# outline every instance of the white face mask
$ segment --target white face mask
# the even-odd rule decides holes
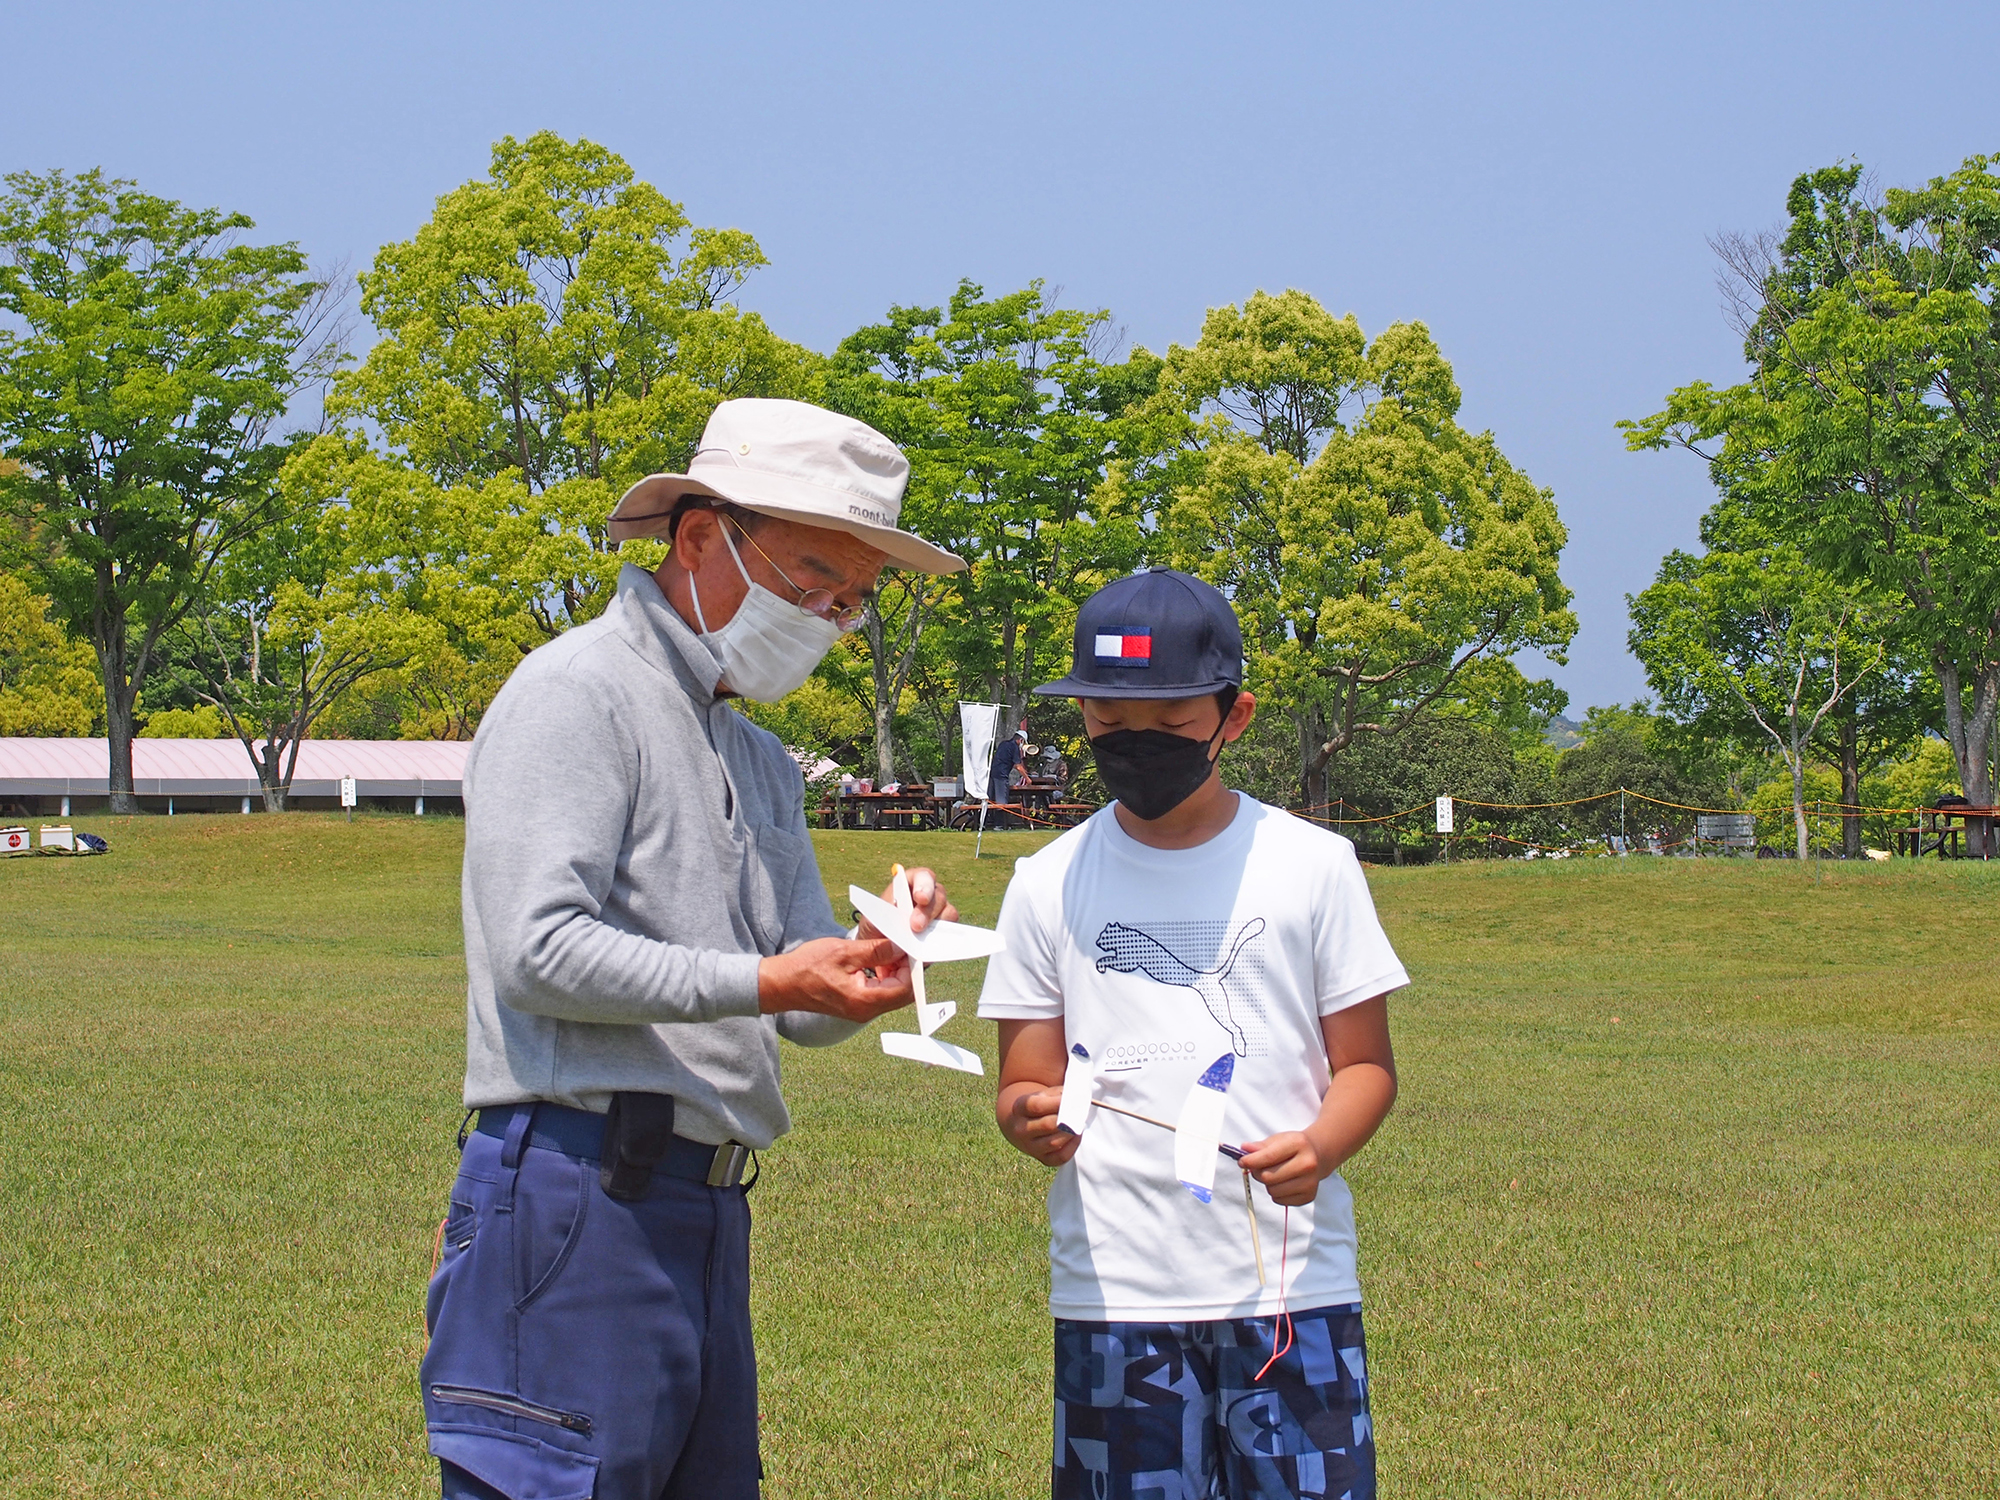
[[[755,701],[774,702],[799,687],[843,634],[838,624],[803,611],[751,579],[725,523],[722,528],[724,539],[749,592],[733,617],[720,630],[708,630],[692,572],[687,576],[702,640],[713,650],[723,663],[723,684],[741,696]]]

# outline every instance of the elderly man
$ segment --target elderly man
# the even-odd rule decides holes
[[[737,400],[716,409],[686,475],[654,475],[631,488],[611,516],[611,537],[665,536],[673,549],[656,574],[627,565],[606,614],[530,654],[493,703],[467,760],[463,906],[469,976],[466,1105],[479,1119],[463,1145],[427,1306],[431,1341],[421,1371],[429,1438],[447,1496],[531,1500],[755,1497],[759,1478],[755,1375],[748,1305],[747,1164],[788,1128],[777,1042],[827,1046],[912,998],[906,961],[870,928],[843,935],[822,886],[804,822],[802,774],[778,741],[729,707],[730,695],[773,700],[796,688],[859,614],[885,562],[940,573],[964,564],[896,526],[909,466],[891,442],[863,424],[795,401]],[[925,921],[955,914],[930,871],[914,871],[911,884]]]

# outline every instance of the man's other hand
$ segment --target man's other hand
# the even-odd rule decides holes
[[[913,932],[920,932],[934,920],[956,921],[959,914],[932,870],[925,866],[905,870],[913,905],[911,927]],[[870,922],[862,917],[857,928],[857,937],[866,938],[881,936]],[[893,881],[881,891],[882,900],[894,905]]]
[[[758,1003],[761,1012],[808,1011],[865,1023],[913,1002],[908,959],[896,945],[876,935],[853,938],[827,938],[808,941],[787,953],[763,958],[758,969]]]

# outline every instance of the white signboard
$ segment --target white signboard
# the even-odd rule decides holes
[[[1002,705],[961,701],[959,705],[962,725],[964,795],[969,799],[984,800],[990,796],[988,781]]]
[[[354,808],[357,804],[357,791],[355,779],[351,776],[342,776],[340,784],[340,805],[344,808]]]
[[[1755,815],[1751,813],[1699,814],[1695,822],[1698,839],[1721,841],[1728,848],[1754,848],[1756,841]]]
[[[1435,811],[1436,821],[1436,833],[1447,834],[1454,832],[1454,809],[1453,798],[1448,795],[1436,797]]]

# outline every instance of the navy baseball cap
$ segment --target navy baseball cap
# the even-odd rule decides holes
[[[1081,605],[1076,623],[1072,671],[1066,677],[1033,689],[1039,697],[1188,699],[1242,685],[1243,673],[1242,640],[1238,621],[1227,598],[1213,586],[1187,573],[1163,567],[1154,567],[1104,586]]]

